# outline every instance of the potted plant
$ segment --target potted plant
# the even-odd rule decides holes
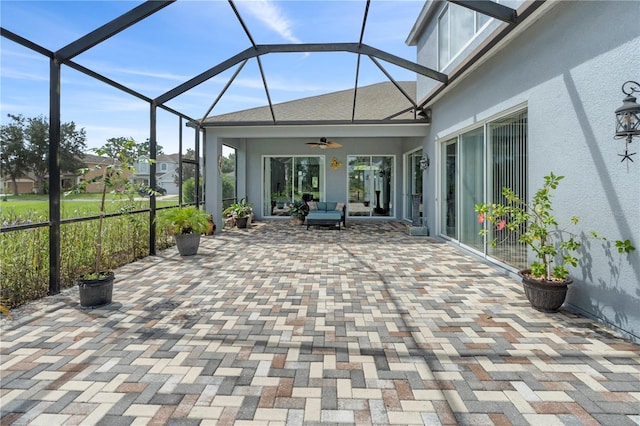
[[[295,200],[289,207],[289,214],[291,223],[302,225],[308,212],[308,207],[306,203],[302,200]]]
[[[208,232],[211,227],[209,220],[209,214],[193,206],[189,206],[171,209],[164,212],[158,216],[158,222],[160,226],[167,230],[169,234],[174,236],[178,250],[181,256],[191,256],[197,254],[201,235]]]
[[[578,224],[579,218],[574,216],[570,220],[570,224],[560,229],[552,210],[552,193],[564,177],[551,173],[544,177],[545,182],[529,202],[523,200],[509,188],[503,188],[502,194],[506,200],[506,204],[490,203],[479,203],[475,207],[480,223],[488,222],[495,226],[498,231],[520,232],[519,241],[527,245],[533,252],[535,259],[528,268],[522,270],[518,273],[522,279],[524,291],[533,307],[543,312],[556,312],[564,302],[568,287],[573,281],[569,275],[568,266],[577,266],[578,260],[574,254],[581,246],[578,235],[569,231],[569,227]],[[635,249],[628,240],[620,241],[614,242],[619,253],[629,253]],[[593,238],[607,240],[592,230],[588,235]],[[494,238],[488,242],[494,247],[499,243],[498,238]],[[485,236],[490,230],[486,227],[479,232]]]
[[[113,283],[115,278],[113,271],[103,269],[103,261],[102,242],[106,200],[107,191],[122,196],[127,196],[130,201],[129,205],[120,210],[126,212],[133,209],[133,200],[135,189],[129,178],[135,171],[134,165],[135,159],[135,141],[130,138],[111,138],[104,146],[92,150],[98,155],[109,159],[106,163],[96,165],[93,170],[97,172],[92,178],[83,181],[65,194],[85,192],[88,185],[95,184],[100,185],[100,210],[95,240],[96,254],[92,271],[81,276],[77,281],[81,306],[87,308],[94,308],[107,305],[112,302]],[[79,171],[84,176],[92,170],[86,168]]]
[[[232,218],[238,228],[246,228],[248,219],[253,212],[252,204],[247,202],[245,198],[244,198],[239,201],[231,204],[223,213],[226,217]]]

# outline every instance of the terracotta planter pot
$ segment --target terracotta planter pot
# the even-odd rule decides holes
[[[517,273],[521,276],[525,293],[532,307],[537,310],[550,313],[557,312],[565,300],[569,285],[574,281],[570,277],[562,281],[548,281],[533,278],[529,276],[530,270],[523,270]]]
[[[115,277],[113,272],[109,272],[107,276],[95,279],[78,279],[77,281],[80,299],[80,303],[83,308],[96,308],[108,305],[112,303],[113,284]]]

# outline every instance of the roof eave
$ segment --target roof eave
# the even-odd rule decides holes
[[[405,42],[409,46],[416,46],[418,42],[420,34],[423,32],[424,28],[430,20],[437,9],[437,4],[441,1],[437,0],[428,0],[424,5],[419,14]]]

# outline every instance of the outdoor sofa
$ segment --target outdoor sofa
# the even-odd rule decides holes
[[[342,223],[346,228],[346,210],[345,203],[337,202],[325,202],[307,201],[308,211],[306,218],[307,229],[311,226],[338,226],[339,231]]]

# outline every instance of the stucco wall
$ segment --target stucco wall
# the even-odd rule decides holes
[[[411,42],[417,46],[417,62],[422,65],[449,75],[469,54],[481,44],[485,37],[497,28],[501,22],[497,20],[491,20],[481,28],[479,28],[476,34],[464,47],[460,52],[456,53],[448,64],[438,64],[438,20],[444,9],[448,6],[447,2],[436,1],[432,0],[427,2],[426,1],[424,14],[426,18],[424,25],[424,29],[416,39]],[[434,88],[439,85],[438,81],[426,78],[419,78],[417,82],[418,99],[430,92]],[[501,0],[499,4],[516,9],[523,3],[523,0]],[[463,7],[455,5],[453,7]]]
[[[598,318],[640,339],[640,161],[621,163],[618,155],[623,149],[623,141],[614,140],[614,110],[622,104],[621,84],[628,80],[640,80],[640,27],[637,20],[640,15],[640,2],[560,2],[504,48],[457,85],[433,106],[433,124],[424,149],[436,160],[435,142],[483,120],[518,106],[527,106],[529,121],[528,157],[529,187],[532,192],[541,185],[543,176],[551,172],[567,176],[558,189],[554,204],[556,216],[562,224],[575,214],[582,219],[578,229],[599,231],[611,239],[630,239],[638,249],[628,257],[620,257],[610,243],[592,241],[585,244],[579,267],[571,271],[575,280],[568,297],[570,307]],[[435,202],[426,206],[430,228],[435,229]],[[432,172],[427,176],[427,190],[436,191],[436,174]],[[640,140],[631,144],[632,151],[640,152]]]
[[[402,218],[402,205],[400,196],[402,192],[402,170],[403,138],[394,137],[370,138],[354,138],[344,137],[334,138],[344,146],[342,148],[325,150],[310,148],[306,143],[316,139],[292,139],[279,137],[271,138],[247,139],[247,182],[253,183],[247,187],[247,196],[255,205],[260,205],[262,198],[262,165],[263,156],[268,155],[325,155],[325,199],[329,201],[347,202],[347,155],[395,155],[395,166],[396,172],[394,182],[396,218]],[[331,161],[334,156],[343,166],[334,171],[330,166]],[[262,211],[256,210],[256,216],[262,219]]]

